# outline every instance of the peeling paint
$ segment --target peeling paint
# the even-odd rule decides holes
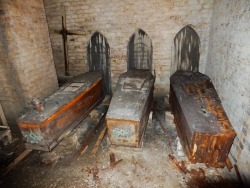
[[[112,136],[113,138],[114,136],[114,139],[120,140],[124,140],[128,141],[132,134],[131,131],[132,130],[126,129],[115,128],[111,130]]]
[[[26,138],[27,142],[31,143],[32,144],[36,144],[40,143],[43,138],[43,136],[39,133],[35,133],[31,130],[29,131],[22,132],[23,136]]]

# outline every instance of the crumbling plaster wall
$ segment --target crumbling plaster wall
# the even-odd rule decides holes
[[[213,0],[135,0],[118,1],[116,0],[76,0],[72,1],[66,0],[44,0],[55,64],[58,75],[64,75],[64,60],[62,36],[57,32],[62,29],[61,10],[61,6],[65,6],[66,10],[66,22],[68,30],[80,31],[83,35],[74,35],[68,36],[68,47],[70,74],[73,75],[88,71],[87,54],[87,46],[92,34],[96,31],[101,32],[106,38],[110,46],[111,58],[111,68],[112,86],[114,87],[120,74],[126,71],[127,63],[127,46],[130,38],[139,27],[146,32],[152,41],[153,47],[153,68],[156,72],[156,79],[155,88],[156,94],[160,94],[167,95],[169,88],[169,82],[171,63],[171,48],[173,44],[173,39],[180,29],[189,24],[197,31],[201,41],[200,71],[204,73],[205,64],[207,53],[208,40]]]
[[[30,1],[28,0],[1,0],[0,3],[0,86],[0,101],[2,105],[8,121],[12,129],[17,128],[16,123],[16,119],[24,110],[24,108],[29,106],[29,102],[32,97],[43,97],[55,91],[58,87],[56,73],[52,53],[44,7],[43,0]]]
[[[249,158],[250,154],[250,29],[250,0],[235,0],[231,1],[223,0],[216,0],[213,7],[213,14],[211,24],[211,30],[209,42],[208,56],[205,73],[211,78],[219,94],[226,112],[233,126],[237,133],[237,136],[231,150],[231,160],[238,165],[240,172],[245,180],[250,184],[250,162]]]

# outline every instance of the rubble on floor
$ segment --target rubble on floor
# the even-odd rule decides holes
[[[229,187],[241,187],[235,174],[234,168],[230,173],[226,168],[221,169],[217,168],[208,167],[203,164],[191,164],[185,156],[178,155],[177,144],[177,135],[175,125],[169,111],[168,101],[166,97],[157,99],[154,109],[153,119],[149,121],[144,138],[144,143],[142,148],[116,147],[111,146],[106,133],[99,146],[97,151],[94,156],[91,153],[103,129],[102,125],[95,130],[94,129],[104,114],[107,106],[100,105],[51,152],[37,151],[33,151],[30,156],[25,159],[14,169],[7,174],[1,181],[0,187],[91,187],[116,188],[159,187],[220,187],[224,186]],[[88,143],[82,155],[79,152],[88,136],[94,130],[95,135]]]

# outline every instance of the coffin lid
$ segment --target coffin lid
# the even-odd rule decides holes
[[[119,119],[124,120],[139,121],[141,117],[150,92],[153,88],[154,82],[154,77],[149,70],[130,70],[120,75],[116,86],[116,90],[111,101],[109,109],[106,118],[109,119]]]
[[[173,90],[175,94],[182,111],[184,115],[185,113],[186,123],[187,121],[192,132],[214,134],[221,134],[225,133],[234,132],[230,122],[222,106],[221,101],[209,77],[199,72],[180,71],[176,71],[170,78],[170,83]]]
[[[69,102],[80,94],[85,92],[86,90],[97,82],[102,79],[102,73],[100,72],[86,72],[88,73],[83,73],[74,77],[61,87],[58,90],[48,97],[44,99],[44,109],[42,112],[38,112],[32,109],[22,116],[16,121],[21,122],[23,122],[33,124],[39,124],[43,122],[54,114],[58,111],[64,106],[68,104]]]

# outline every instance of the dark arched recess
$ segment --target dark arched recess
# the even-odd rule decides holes
[[[148,69],[152,70],[152,54],[153,50],[152,46],[152,42],[151,40],[145,32],[144,30],[138,29],[131,37],[129,42],[128,45],[128,57],[127,68],[128,70],[141,69]]]
[[[176,34],[176,35],[174,39],[174,49],[173,64],[172,64],[175,68],[175,70],[179,70],[190,71],[196,72],[199,71],[200,48],[200,39],[198,35],[194,29],[188,25],[184,27]]]
[[[102,71],[103,75],[104,75],[105,91],[106,94],[111,94],[111,89],[110,84],[111,86],[110,75],[110,50],[109,45],[106,39],[101,33],[97,32],[95,32],[92,36],[89,42],[87,49],[87,54],[89,66],[89,71]]]

